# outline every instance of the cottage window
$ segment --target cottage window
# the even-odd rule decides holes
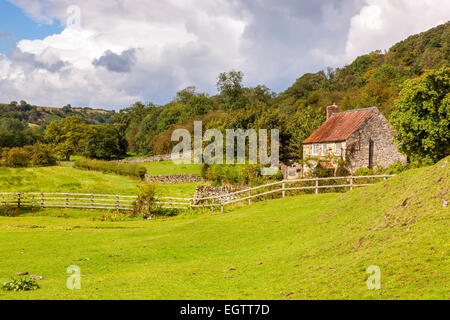
[[[318,144],[313,144],[312,147],[312,155],[318,155]]]
[[[327,150],[326,149],[327,145],[326,144],[322,144],[322,156],[326,156],[326,152]]]
[[[337,156],[341,156],[341,151],[342,153],[341,147],[341,143],[336,143],[335,146],[335,155]]]

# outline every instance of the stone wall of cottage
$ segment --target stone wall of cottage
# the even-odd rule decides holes
[[[342,141],[340,142],[336,142],[318,143],[318,154],[316,155],[312,155],[312,152],[313,144],[304,144],[303,147],[303,158],[305,159],[309,157],[316,158],[319,160],[323,159],[329,161],[330,156],[336,156],[335,152],[336,148],[336,143],[340,143],[341,145],[341,155],[336,157],[341,157],[345,160],[346,141]],[[310,172],[310,168],[304,164],[303,169],[303,175],[304,175]],[[325,144],[326,146],[326,156],[322,156],[322,145]],[[334,164],[337,165],[337,163]]]
[[[346,141],[342,141],[340,142],[336,142],[318,143],[318,154],[316,155],[312,155],[312,148],[313,144],[304,144],[303,147],[303,158],[314,157],[314,158],[323,159],[327,158],[327,156],[322,156],[322,145],[326,143],[326,155],[335,155],[335,147],[336,143],[340,143],[341,145],[341,156],[345,157],[345,153],[344,151],[346,147]]]
[[[351,173],[362,167],[369,168],[369,154],[370,138],[373,142],[373,147],[372,168],[375,169],[385,168],[396,162],[406,162],[406,157],[399,152],[396,144],[393,140],[394,136],[393,130],[388,121],[376,108],[367,119],[350,135],[346,141],[345,154],[345,159],[347,163],[346,167]]]

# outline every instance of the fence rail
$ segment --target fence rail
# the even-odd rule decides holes
[[[26,207],[57,208],[75,208],[98,209],[132,210],[134,201],[138,198],[136,196],[118,195],[94,194],[70,193],[26,193],[19,192],[15,193],[0,193],[0,205],[3,206]]]
[[[372,185],[375,179],[386,179],[394,175],[373,175],[371,176],[357,176],[285,180],[259,186],[229,193],[225,195],[195,198],[165,197],[156,197],[155,203],[158,207],[166,209],[192,209],[202,207],[208,207],[212,210],[217,207],[220,207],[223,213],[224,206],[242,201],[246,201],[251,205],[252,199],[278,193],[284,198],[289,191],[302,190],[312,190],[317,195],[321,189],[338,188],[348,188],[351,190],[354,188]],[[123,210],[133,210],[134,204],[138,196],[73,193],[38,193],[40,192],[26,193],[19,192],[13,193],[8,193],[0,193],[0,206],[54,208],[73,208],[96,209]],[[371,183],[354,183],[361,179],[369,179]],[[322,184],[328,181],[343,181],[338,184]],[[304,185],[304,184],[312,183],[312,185]]]

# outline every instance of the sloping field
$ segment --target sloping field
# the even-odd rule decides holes
[[[138,192],[138,186],[141,182],[139,179],[111,174],[104,174],[99,172],[83,170],[65,166],[64,167],[56,166],[55,167],[35,168],[4,168],[0,167],[0,192],[58,192],[81,193],[111,194],[130,195],[136,195]],[[179,183],[175,184],[156,185],[156,192],[158,196],[191,197],[194,195],[195,187],[196,183]]]
[[[95,221],[88,217],[74,218],[32,217],[0,217],[0,280],[6,280],[15,273],[25,271],[46,277],[40,283],[41,289],[31,292],[0,292],[0,299],[87,299],[123,299],[127,298],[150,299],[409,299],[449,299],[449,242],[449,181],[450,169],[450,157],[431,167],[411,170],[376,185],[340,194],[305,195],[256,203],[224,214],[192,214],[164,220],[107,222]],[[66,268],[70,265],[80,266],[82,277],[80,290],[67,290],[66,285]],[[371,265],[377,265],[381,271],[381,290],[368,290],[366,268]]]

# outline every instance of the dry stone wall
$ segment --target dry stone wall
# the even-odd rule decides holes
[[[170,154],[168,155],[156,155],[147,157],[137,158],[128,159],[120,160],[120,162],[138,163],[153,162],[166,161],[171,160],[171,156]]]
[[[202,186],[196,186],[195,194],[194,195],[194,199],[195,204],[200,204],[204,202],[210,202],[210,200],[195,200],[197,198],[218,197],[222,197],[223,200],[226,201],[232,200],[237,198],[237,196],[229,194],[238,191],[243,190],[242,188],[235,186],[224,186],[220,187]]]
[[[145,179],[146,182],[153,183],[183,183],[198,182],[202,182],[203,180],[199,174],[186,174],[164,175],[156,175],[154,176],[146,174]]]

